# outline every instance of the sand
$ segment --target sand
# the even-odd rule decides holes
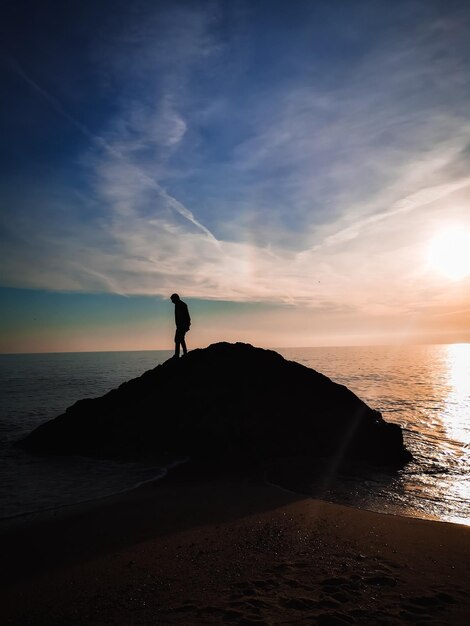
[[[267,484],[259,471],[213,475],[186,467],[165,479],[124,494],[39,515],[19,525],[1,530],[1,624],[14,625],[182,624],[186,626],[220,624],[358,624],[362,625],[423,624],[470,624],[470,527],[367,512],[296,495]]]

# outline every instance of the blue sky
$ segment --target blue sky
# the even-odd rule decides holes
[[[366,341],[369,330],[380,339],[422,333],[468,341],[470,329],[464,320],[470,310],[468,277],[452,282],[427,263],[428,242],[449,225],[470,232],[469,187],[470,10],[467,2],[407,1],[311,1],[281,2],[257,0],[250,2],[7,2],[1,35],[3,100],[0,106],[0,221],[3,351],[50,349],[166,348],[170,294],[176,290],[199,312],[200,329],[192,335],[197,344],[228,337],[273,346]],[[51,313],[47,332],[31,318],[19,327],[25,309],[32,313],[40,301]],[[104,343],[99,301],[113,331]],[[139,331],[134,344],[123,336]],[[74,321],[66,313],[73,301]],[[78,339],[70,341],[72,327]]]

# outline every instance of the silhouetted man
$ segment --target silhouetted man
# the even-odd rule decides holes
[[[176,325],[175,342],[175,357],[179,357],[180,351],[180,345],[183,350],[183,354],[187,354],[187,349],[185,341],[185,334],[190,328],[191,320],[187,304],[181,300],[178,294],[174,293],[170,298],[175,306],[175,321]]]

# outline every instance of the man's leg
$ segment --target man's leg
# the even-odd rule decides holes
[[[175,352],[174,356],[178,358],[180,353],[180,334],[177,328],[175,335],[174,342],[175,340]]]
[[[185,333],[182,333],[181,336],[181,345],[183,350],[183,354],[186,355],[187,353],[187,349],[185,341]]]

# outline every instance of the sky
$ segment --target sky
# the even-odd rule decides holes
[[[407,342],[470,342],[470,8],[467,1],[403,0],[320,0],[100,1],[5,1],[0,22],[0,66],[2,86],[0,113],[0,352],[29,352],[172,349],[175,318],[169,296],[176,291],[189,306],[193,322],[187,341],[189,349],[218,341],[244,341],[266,347],[341,345]]]

